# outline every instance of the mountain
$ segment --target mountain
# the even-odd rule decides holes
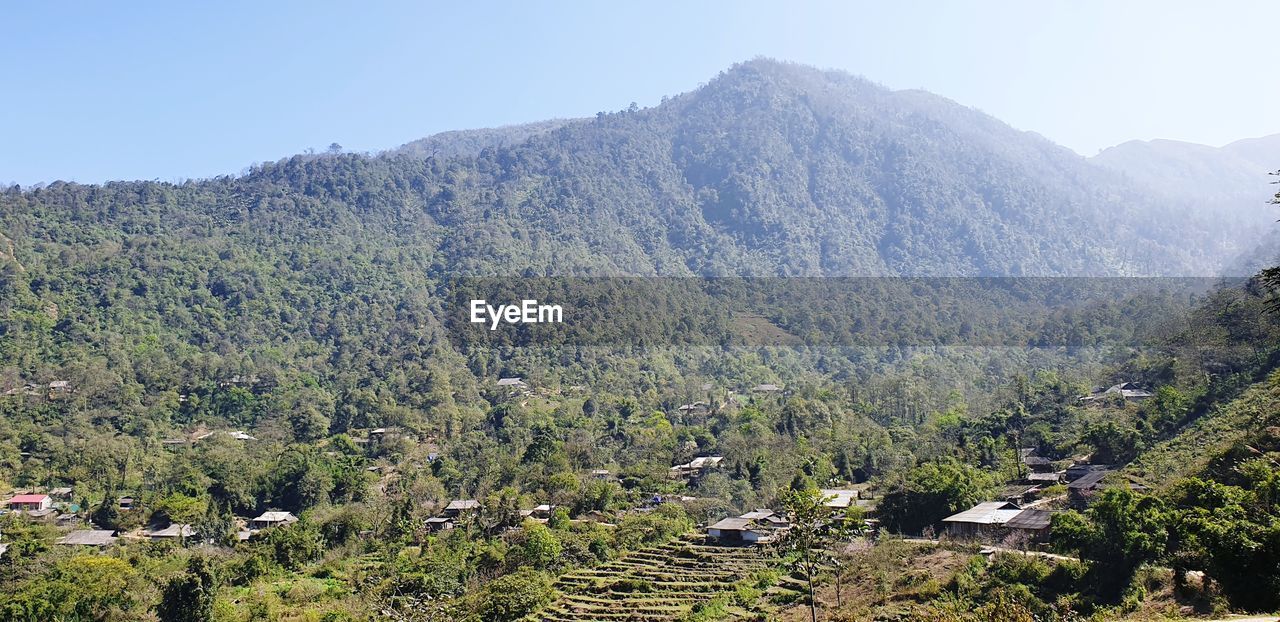
[[[532,137],[546,133],[568,124],[571,120],[554,119],[550,120],[493,128],[447,131],[406,143],[392,152],[427,157],[440,157],[475,156],[485,149],[517,144],[525,141]]]
[[[1240,275],[1251,274],[1280,260],[1280,231],[1273,225],[1278,215],[1274,208],[1268,208],[1266,201],[1275,191],[1268,183],[1276,179],[1268,174],[1280,169],[1280,134],[1237,141],[1220,148],[1173,140],[1130,141],[1103,151],[1089,161],[1123,174],[1166,201],[1187,205],[1197,213],[1207,214],[1242,233],[1235,257],[1224,268],[1225,272]],[[1262,231],[1264,235],[1243,235],[1249,231]]]
[[[59,184],[40,190],[7,193],[0,228],[17,242],[19,255],[34,252],[60,222],[88,226],[117,243],[136,233],[124,225],[144,220],[152,235],[176,235],[181,223],[206,222],[225,233],[240,228],[240,240],[260,238],[265,224],[278,229],[265,246],[287,241],[320,244],[358,229],[371,250],[414,246],[433,256],[425,270],[487,274],[1002,275],[1092,275],[1213,274],[1233,250],[1235,232],[1154,199],[1147,189],[1032,134],[1017,131],[991,117],[922,91],[891,91],[858,77],[766,60],[737,65],[695,91],[671,98],[655,108],[600,114],[595,118],[438,135],[377,156],[300,156],[256,168],[246,176],[178,185],[147,183],[93,187]],[[41,224],[29,221],[38,205]]]
[[[1211,274],[1235,248],[1239,230],[1223,231],[1220,223],[1154,198],[1147,189],[1091,165],[1066,149],[939,97],[917,91],[894,92],[849,75],[759,59],[734,67],[697,91],[676,97],[655,108],[600,115],[594,120],[569,122],[551,131],[516,129],[499,140],[529,136],[525,142],[492,149],[477,160],[499,177],[489,188],[499,201],[533,191],[542,196],[522,209],[490,210],[484,218],[504,220],[517,230],[545,230],[560,243],[622,259],[618,264],[624,273],[840,275],[859,274]],[[530,258],[534,272],[565,265],[545,256]]]
[[[1094,163],[1121,172],[1136,181],[1169,194],[1211,201],[1205,208],[1227,211],[1244,211],[1247,206],[1259,207],[1267,195],[1268,173],[1280,170],[1280,134],[1260,138],[1241,140],[1219,148],[1198,144],[1171,140],[1131,141],[1106,149],[1090,159]]]
[[[837,279],[540,279],[523,277],[605,275],[1147,275],[1216,273],[1250,231],[1178,195],[928,92],[891,90],[846,74],[759,59],[735,66],[700,88],[649,108],[510,127],[439,134],[377,155],[312,154],[254,167],[244,175],[175,184],[144,181],[0,188],[0,490],[69,488],[95,526],[124,532],[171,523],[197,525],[200,541],[237,542],[237,517],[286,510],[301,519],[222,550],[121,542],[92,558],[54,553],[55,530],[6,515],[0,610],[23,619],[119,618],[171,613],[194,584],[223,615],[365,619],[367,614],[465,620],[522,619],[557,595],[553,575],[654,603],[649,590],[607,574],[658,549],[625,556],[751,508],[782,507],[816,485],[858,482],[860,499],[878,503],[885,530],[913,534],[1021,479],[1020,449],[1063,465],[1079,456],[1117,465],[1144,458],[1126,474],[1145,476],[1177,464],[1241,490],[1157,503],[1104,493],[1104,512],[1067,514],[1065,546],[1081,561],[1009,555],[975,568],[970,547],[927,547],[950,552],[957,580],[910,581],[901,598],[873,589],[879,611],[848,611],[851,616],[930,620],[965,607],[983,616],[1020,598],[1019,620],[1060,611],[1099,618],[1144,589],[1108,564],[1201,570],[1237,606],[1270,611],[1280,553],[1280,475],[1235,447],[1237,440],[1260,454],[1280,448],[1272,416],[1280,402],[1280,325],[1258,280],[1193,295],[1152,278],[1163,298],[1128,297],[1134,281],[1103,279],[1104,305],[1088,306],[1073,294],[1099,285],[1085,279],[854,279],[861,287],[839,287]],[[599,344],[546,345],[515,329],[486,342],[456,342],[449,312],[492,279],[522,297],[538,281],[590,299],[576,308],[595,312]],[[708,617],[791,601],[799,581],[781,567],[749,576],[716,569],[715,602],[649,608],[650,617]],[[1145,402],[1079,400],[1094,381],[1135,383],[1155,393]],[[430,534],[428,518],[467,498],[480,507],[448,532]],[[1150,531],[1152,508],[1184,531],[1164,557]],[[718,455],[720,468],[676,480],[670,466]],[[889,537],[862,559],[879,568],[907,542]],[[520,508],[556,505],[546,524],[522,520]],[[688,345],[661,340],[680,331],[712,337]],[[1137,532],[1094,521],[1136,516]],[[744,294],[745,306],[699,289]],[[744,332],[758,335],[755,348],[728,339]],[[608,331],[641,338],[613,347]],[[1200,452],[1210,436],[1234,444]],[[655,495],[682,500],[652,508]],[[1260,429],[1223,435],[1246,422]],[[300,587],[281,599],[282,581]],[[518,277],[454,281],[468,275]]]
[[[376,156],[333,154],[299,156],[252,168],[246,175],[180,183],[116,182],[100,185],[64,183],[0,190],[0,384],[19,385],[27,379],[74,366],[77,377],[96,376],[111,401],[133,394],[106,387],[174,387],[191,378],[231,377],[269,362],[350,386],[375,377],[416,407],[451,401],[451,390],[468,392],[475,382],[455,373],[441,324],[441,281],[457,275],[1113,275],[1214,274],[1238,233],[1152,195],[1151,190],[1045,140],[938,96],[918,91],[892,91],[853,75],[758,59],[732,67],[696,91],[666,99],[660,106],[504,129],[446,134]],[[501,361],[489,361],[471,368],[477,376],[500,371]]]

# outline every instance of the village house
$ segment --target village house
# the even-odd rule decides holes
[[[1029,455],[1022,458],[1023,463],[1030,471],[1040,473],[1046,473],[1054,471],[1054,462],[1046,458],[1034,455]]]
[[[1059,472],[1030,472],[1022,479],[1027,483],[1035,485],[1054,485],[1060,483],[1063,477],[1063,473]]]
[[[752,392],[761,393],[778,393],[783,391],[783,387],[775,384],[766,383],[764,384],[759,384],[752,388]]]
[[[28,518],[39,521],[54,521],[59,518],[60,513],[58,509],[51,507],[49,508],[34,510],[29,510],[25,511],[25,514]]]
[[[445,508],[442,513],[442,516],[453,518],[459,517],[465,513],[474,513],[480,509],[480,503],[475,500],[452,500]]]
[[[290,512],[284,511],[267,511],[248,522],[248,528],[252,531],[260,530],[278,526],[288,525],[297,522],[299,519]]]
[[[1040,542],[1047,541],[1049,537],[1052,512],[1047,510],[1033,509],[1024,509],[1005,523],[1004,527],[1011,533],[1024,535],[1029,541]]]
[[[790,525],[789,521],[786,517],[771,510],[762,508],[753,510],[742,515],[739,517],[758,522],[761,525],[773,529],[789,529]]]
[[[59,487],[48,490],[48,495],[55,500],[66,501],[70,500],[73,493],[73,489],[69,487]]]
[[[785,517],[767,509],[758,509],[737,517],[725,518],[707,527],[707,537],[719,544],[751,544],[772,542],[791,527]]]
[[[720,543],[755,543],[760,541],[766,534],[760,529],[755,528],[751,519],[739,518],[725,518],[711,525],[707,529],[708,537]]]
[[[46,510],[50,508],[52,504],[52,500],[50,496],[45,494],[20,494],[9,499],[4,503],[9,510],[17,512],[26,512]]]
[[[1016,504],[1004,501],[981,502],[969,509],[943,519],[948,535],[954,538],[968,538],[989,537],[995,535],[1002,526],[1023,511]]]
[[[1112,465],[1098,464],[1088,464],[1078,463],[1068,467],[1065,471],[1065,480],[1068,482],[1074,481],[1089,473],[1097,471],[1108,471],[1112,469]]]
[[[117,542],[116,531],[108,530],[86,529],[88,530],[76,530],[68,533],[63,537],[55,542],[59,545],[72,546],[107,547]]]
[[[132,497],[127,496],[125,497],[120,497],[118,500],[118,508],[123,511],[128,511],[134,509],[135,499]]]
[[[1069,482],[1067,486],[1070,499],[1075,502],[1085,502],[1103,487],[1103,480],[1112,472],[1105,470],[1097,470],[1086,473],[1078,478]]]
[[[859,494],[857,490],[835,489],[822,489],[820,492],[824,499],[824,506],[833,510],[843,511],[856,504]]]
[[[424,521],[424,524],[429,531],[435,532],[453,529],[455,527],[454,523],[451,519],[443,517],[430,517]]]
[[[1121,382],[1105,389],[1095,388],[1089,395],[1080,397],[1079,401],[1085,405],[1101,404],[1113,399],[1122,399],[1127,402],[1139,402],[1151,398],[1154,394],[1130,382]]]
[[[704,471],[713,469],[718,467],[723,460],[722,456],[707,456],[695,458],[688,463],[675,465],[670,468],[671,475],[678,477],[692,477],[700,474]]]
[[[155,541],[173,540],[177,540],[181,541],[197,535],[195,528],[188,524],[180,524],[174,523],[164,528],[146,532],[146,536]]]
[[[256,375],[243,375],[237,374],[226,380],[219,382],[219,386],[223,388],[234,386],[253,386],[260,383],[260,378]]]
[[[1000,494],[1000,499],[1012,503],[1019,504],[1032,501],[1041,490],[1039,486],[1022,484],[1013,484],[1003,488]]]
[[[521,377],[506,377],[498,379],[497,384],[498,388],[506,388],[514,390],[524,390],[529,388],[527,383],[523,381]]]

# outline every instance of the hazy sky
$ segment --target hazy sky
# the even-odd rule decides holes
[[[442,130],[506,124],[656,104],[662,96],[693,89],[733,63],[760,55],[850,71],[895,88],[923,88],[983,110],[1021,129],[1034,130],[1085,155],[1130,139],[1171,138],[1219,145],[1241,138],[1280,132],[1277,28],[1280,2],[1089,1],[768,3],[527,2],[460,8],[461,2],[222,2],[13,2],[0,9],[0,181],[175,179],[238,172],[246,166],[337,142],[353,150],[381,150]]]

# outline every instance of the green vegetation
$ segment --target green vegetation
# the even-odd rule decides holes
[[[0,517],[0,618],[16,620],[697,620],[899,615],[900,619],[1065,620],[1139,613],[1153,601],[1201,610],[1274,610],[1279,589],[1280,321],[1268,313],[1268,279],[1226,285],[1185,305],[1184,290],[1063,308],[1070,291],[1016,284],[984,303],[958,308],[931,294],[919,313],[900,313],[889,296],[921,291],[911,281],[880,281],[811,315],[789,312],[783,289],[754,291],[758,315],[674,326],[654,318],[639,345],[676,330],[705,331],[707,343],[658,347],[534,347],[513,336],[470,348],[451,340],[445,310],[458,276],[825,276],[859,274],[1165,274],[1218,265],[1223,232],[1203,223],[1178,224],[1122,179],[978,113],[917,92],[894,93],[852,77],[757,60],[732,69],[707,87],[652,108],[497,131],[444,136],[374,157],[329,152],[254,167],[243,176],[179,183],[58,184],[0,191],[0,482],[4,490],[72,489],[57,510],[119,536],[101,549],[57,544],[72,526],[13,512]],[[1087,459],[1124,467],[1090,503],[1053,519],[1053,543],[1074,558],[975,554],[976,546],[899,541],[940,533],[942,519],[1022,481],[1024,447],[1060,466]],[[789,512],[793,528],[778,548],[710,546],[697,527],[762,506]],[[860,539],[862,509],[834,521],[816,490],[857,485],[884,540]],[[653,309],[713,310],[726,299],[675,287],[655,293]],[[1080,401],[1091,385],[1129,381],[1155,390],[1151,399]],[[1068,504],[1061,486],[1021,489],[1052,510]],[[247,521],[267,511],[291,512],[298,521],[249,531]],[[786,347],[732,346],[743,333],[777,337]],[[876,337],[859,347],[818,347],[824,338]],[[705,470],[671,468],[705,455],[724,459]],[[446,518],[451,500],[476,501]],[[518,375],[528,386],[497,385]]]

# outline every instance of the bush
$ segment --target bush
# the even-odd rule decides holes
[[[550,578],[546,575],[535,570],[525,568],[508,575],[498,578],[486,585],[479,595],[479,601],[476,610],[482,620],[489,622],[505,622],[519,619],[543,607],[552,599],[554,592]]]

